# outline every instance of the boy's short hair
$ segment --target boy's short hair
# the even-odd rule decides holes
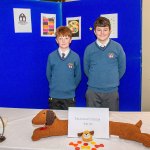
[[[111,26],[110,21],[108,18],[104,17],[98,17],[94,23],[94,29],[96,29],[96,27],[109,27],[110,31],[111,30]]]
[[[56,37],[63,36],[69,36],[71,39],[72,35],[72,31],[66,26],[61,26],[56,29],[56,34],[55,32]]]

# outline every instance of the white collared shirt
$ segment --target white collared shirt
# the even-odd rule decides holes
[[[106,47],[110,40],[109,37],[108,39],[104,44],[100,43],[100,42],[97,38],[96,42],[98,45],[98,46],[102,47]]]
[[[69,47],[66,51],[63,52],[59,47],[58,50],[58,51],[61,57],[62,57],[62,53],[66,54],[65,55],[64,58],[66,58],[70,51]]]

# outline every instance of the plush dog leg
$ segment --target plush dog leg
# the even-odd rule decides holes
[[[49,137],[48,132],[46,132],[44,128],[46,127],[40,127],[42,128],[38,128],[33,131],[32,140],[35,141],[42,139],[40,138],[48,137],[48,135]]]
[[[142,134],[138,136],[136,141],[139,142],[143,143],[144,146],[149,147],[150,147],[150,134],[142,133],[140,133]]]

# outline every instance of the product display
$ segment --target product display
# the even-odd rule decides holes
[[[53,111],[49,110],[42,110],[32,119],[32,123],[36,125],[44,125],[44,127],[40,127],[36,129],[33,131],[32,140],[35,141],[39,140],[42,138],[48,137],[51,136],[56,136],[67,135],[68,133],[68,120],[60,120]],[[146,133],[142,133],[140,129],[142,125],[142,121],[140,119],[136,124],[132,124],[128,123],[118,122],[110,121],[109,124],[109,134],[118,136],[123,139],[134,141],[141,143],[145,146],[148,147],[150,147],[150,134]]]

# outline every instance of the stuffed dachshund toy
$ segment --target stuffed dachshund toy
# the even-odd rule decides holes
[[[49,110],[42,110],[32,119],[32,123],[36,125],[42,125],[44,124],[46,126],[38,128],[33,131],[32,140],[35,141],[39,140],[42,138],[48,137],[51,136],[56,136],[67,135],[68,133],[68,120],[61,120],[57,117],[53,111]],[[142,122],[141,120],[134,124],[126,123],[110,121],[109,124],[109,134],[118,136],[123,139],[135,141],[143,144],[144,146],[149,147],[150,147],[150,134],[145,133],[141,133],[140,126],[141,128]]]

